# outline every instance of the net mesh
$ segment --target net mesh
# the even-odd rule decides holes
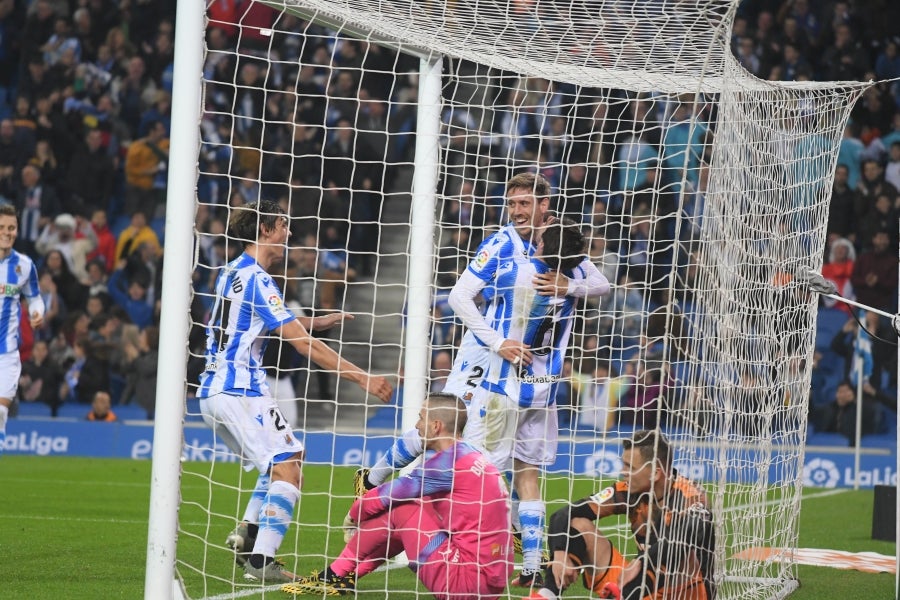
[[[342,309],[356,318],[320,335],[344,357],[373,372],[391,374],[399,392],[385,408],[336,376],[310,366],[286,344],[269,343],[270,382],[287,418],[306,433],[307,458],[303,494],[280,554],[291,571],[322,569],[343,547],[340,523],[352,496],[352,467],[373,462],[399,431],[417,99],[418,55],[444,55],[429,384],[437,390],[446,376],[464,330],[447,305],[447,293],[482,241],[505,222],[504,183],[521,170],[539,171],[552,183],[555,211],[582,224],[592,260],[615,286],[606,298],[582,300],[557,400],[563,445],[543,484],[550,505],[596,492],[621,470],[621,440],[636,428],[660,426],[670,435],[679,471],[704,483],[716,519],[719,598],[778,598],[794,575],[791,563],[735,560],[736,553],[758,547],[795,547],[816,301],[793,275],[821,265],[831,173],[848,111],[865,86],[857,84],[772,84],[749,77],[726,50],[735,2],[637,3],[609,1],[557,2],[323,2],[294,0],[226,18],[212,14],[208,26],[198,187],[191,381],[202,368],[203,326],[213,299],[212,282],[225,263],[242,249],[224,227],[232,208],[262,197],[278,200],[292,217],[288,261],[271,271],[282,284],[287,305],[307,316]],[[196,401],[189,398],[185,440],[189,455],[218,461],[185,464],[177,567],[191,598],[232,593],[246,585],[223,543],[256,483],[223,447],[202,448]],[[412,577],[393,571],[368,577],[361,593],[427,596]],[[624,521],[607,531],[629,557],[637,553]]]

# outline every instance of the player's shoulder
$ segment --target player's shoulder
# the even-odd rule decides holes
[[[36,262],[28,255],[20,252],[16,250],[12,250],[9,257],[9,263],[17,276],[28,275],[33,268],[36,268]]]
[[[688,478],[681,475],[676,475],[671,487],[672,491],[677,497],[677,501],[686,507],[696,503],[706,505],[706,492],[700,484]]]
[[[610,504],[615,504],[624,502],[627,497],[628,488],[626,482],[622,481],[616,481],[590,497],[591,502],[599,506]]]

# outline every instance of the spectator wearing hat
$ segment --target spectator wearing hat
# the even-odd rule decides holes
[[[77,218],[68,213],[63,213],[56,216],[52,224],[45,225],[36,243],[36,249],[39,255],[44,256],[52,250],[58,250],[64,257],[71,271],[79,281],[83,282],[87,281],[87,255],[97,247],[97,237],[89,221],[81,217]]]
[[[36,245],[43,229],[50,225],[54,216],[59,214],[61,210],[60,202],[56,193],[52,187],[42,183],[40,170],[36,166],[28,164],[21,169],[21,187],[16,200],[20,224],[18,237],[16,243],[16,250],[33,257],[37,250]]]

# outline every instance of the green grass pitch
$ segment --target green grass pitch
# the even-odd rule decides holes
[[[4,455],[0,460],[0,548],[5,574],[0,589],[0,599],[130,599],[143,597],[150,472],[150,462],[115,459],[92,459]],[[277,590],[260,593],[234,578],[233,561],[221,544],[242,509],[242,497],[220,484],[236,484],[240,473],[234,464],[216,464],[210,479],[210,464],[186,463],[182,492],[185,500],[180,513],[181,532],[178,544],[179,569],[192,598],[290,598]],[[294,566],[301,572],[323,566],[327,556],[335,556],[343,542],[334,530],[329,534],[323,523],[340,524],[350,501],[352,469],[307,465],[298,523],[293,524],[282,548],[287,555],[301,548],[304,555],[320,555]],[[804,500],[800,522],[800,546],[895,554],[895,544],[871,540],[872,491],[849,491],[825,496],[809,489]],[[893,597],[894,576],[803,566],[797,568],[801,586],[791,600],[848,599],[879,600]],[[389,597],[398,599],[429,598],[410,571],[402,568],[373,574],[359,582],[363,598]],[[589,480],[575,480],[573,495],[588,493],[598,484]],[[568,496],[568,485],[561,481],[552,483],[549,495]],[[215,500],[209,515],[200,508],[211,495]],[[583,590],[572,589],[565,598],[587,598]],[[200,566],[208,573],[204,578],[196,569]],[[242,485],[249,488],[251,481],[245,478]],[[205,557],[202,546],[210,540]]]

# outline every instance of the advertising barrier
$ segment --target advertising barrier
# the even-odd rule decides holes
[[[8,424],[5,453],[13,454],[150,459],[152,454],[153,426],[148,422],[102,423],[62,419],[11,419]],[[362,436],[357,433],[318,432],[297,432],[304,440],[308,463],[356,466],[370,465],[388,449],[393,440],[391,434]],[[605,445],[587,437],[560,442],[557,462],[548,469],[553,472],[569,472],[581,475],[616,476],[621,468],[620,447],[616,439],[607,437]],[[810,446],[806,450],[802,477],[805,486],[833,488],[854,486],[854,458],[851,447]],[[776,486],[784,480],[793,480],[793,473],[786,472],[778,450],[736,446],[727,462],[732,465],[746,465],[746,472],[732,466],[727,473],[727,481],[738,482],[756,478],[760,464],[769,463],[769,482]],[[897,484],[895,445],[888,448],[863,448],[859,480],[860,487]],[[185,429],[183,460],[237,462],[237,458],[202,425],[189,424]],[[701,481],[714,479],[719,474],[707,472],[710,462],[675,455],[676,468],[690,478]],[[721,450],[712,445],[692,451],[691,456],[702,456],[704,451],[717,452]]]

